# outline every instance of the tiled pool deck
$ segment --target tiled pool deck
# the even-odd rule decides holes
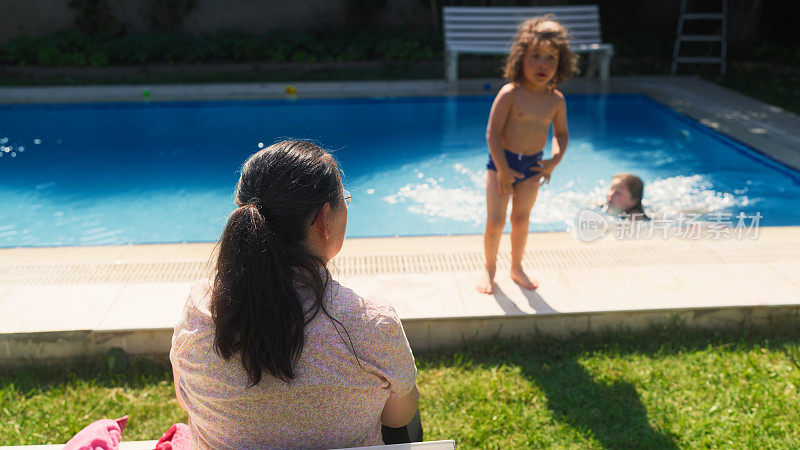
[[[537,233],[530,236],[525,263],[542,283],[537,292],[523,291],[501,270],[495,295],[479,295],[474,287],[481,266],[482,236],[350,239],[335,262],[336,279],[362,293],[375,292],[394,301],[415,350],[454,344],[463,339],[543,333],[559,335],[618,327],[636,329],[655,323],[678,320],[696,326],[734,326],[744,321],[764,322],[800,311],[800,227],[762,228],[756,240],[748,239],[701,240],[674,237],[619,241],[611,236],[588,245],[565,233]],[[174,323],[193,280],[205,274],[213,244],[166,244],[106,247],[0,248],[0,360],[68,356],[102,351],[115,345],[137,353],[166,353]],[[686,77],[616,77],[611,79],[610,92],[640,92],[741,141],[790,166],[800,169],[800,117],[709,83]],[[499,85],[497,80],[469,80],[456,92],[441,82],[295,83],[300,96],[434,95],[483,92],[484,83]],[[141,101],[142,87],[107,87],[0,88],[0,102]],[[152,100],[284,97],[284,84],[149,86]],[[565,87],[566,92],[601,92],[597,83],[578,79]],[[508,263],[508,237],[503,237],[501,263]]]

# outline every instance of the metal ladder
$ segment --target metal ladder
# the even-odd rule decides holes
[[[726,73],[727,39],[727,0],[721,0],[721,12],[703,13],[687,13],[687,0],[681,0],[681,7],[673,53],[673,59],[671,67],[671,74],[676,75],[679,63],[701,63],[720,64],[720,75],[724,77]],[[719,42],[721,45],[721,53],[719,57],[707,56],[680,56],[681,42]],[[683,30],[685,21],[691,20],[721,21],[721,34],[696,34],[692,35],[684,34]]]

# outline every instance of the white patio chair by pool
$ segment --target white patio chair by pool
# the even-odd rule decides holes
[[[602,42],[599,12],[598,5],[575,5],[570,6],[536,7],[475,7],[447,6],[443,8],[445,59],[445,74],[448,82],[455,83],[458,78],[458,58],[460,53],[479,54],[507,54],[516,36],[519,24],[526,19],[551,13],[568,31],[572,51],[576,53],[587,53],[589,57],[586,73],[587,78],[599,71],[599,78],[603,84],[607,84],[610,74],[610,61],[613,54],[613,44]]]

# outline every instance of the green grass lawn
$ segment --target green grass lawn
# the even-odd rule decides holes
[[[719,333],[694,332],[674,325],[640,334],[622,333],[578,337],[568,341],[543,340],[476,343],[452,350],[417,355],[422,417],[426,440],[454,438],[460,448],[510,448],[533,447],[583,448],[668,448],[687,447],[790,448],[800,446],[800,404],[798,400],[800,337],[796,320],[762,330],[750,329]],[[56,365],[0,368],[0,397],[1,401],[0,442],[7,444],[63,443],[92,420],[129,414],[131,418],[123,436],[127,440],[155,439],[174,422],[187,419],[174,400],[169,363],[134,358],[125,374],[109,374],[102,357],[89,360],[76,360]]]

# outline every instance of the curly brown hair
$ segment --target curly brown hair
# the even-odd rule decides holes
[[[504,71],[504,76],[507,81],[515,83],[522,83],[525,79],[523,68],[524,55],[532,48],[541,44],[551,45],[558,51],[558,65],[555,75],[548,83],[550,87],[554,88],[569,78],[572,74],[577,72],[577,55],[572,52],[569,47],[567,30],[550,15],[546,15],[524,21],[520,26],[516,39],[506,60]]]

